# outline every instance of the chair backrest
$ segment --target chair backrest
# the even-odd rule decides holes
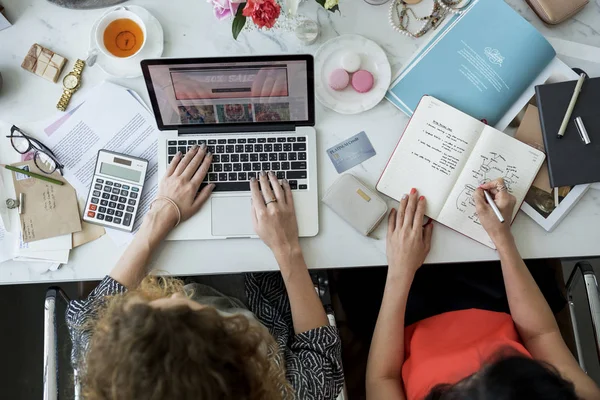
[[[589,355],[594,354],[600,364],[600,293],[598,284],[598,280],[591,264],[585,260],[577,263],[567,281],[567,295],[574,335],[577,354],[580,365],[583,370],[588,372],[589,366],[586,365],[586,359]],[[583,350],[584,345],[582,339],[582,327],[585,321],[578,320],[576,309],[576,304],[580,301],[582,296],[575,290],[582,285],[584,289],[584,297],[587,304],[583,304],[589,316],[589,324],[591,324],[591,330],[594,337],[595,353]]]
[[[66,306],[69,300],[68,296],[64,292],[61,288],[54,286],[47,289],[44,305],[44,336],[43,359],[43,400],[58,400],[60,396],[59,377],[59,329],[58,318],[64,318],[63,315],[58,316],[57,305]],[[68,397],[79,400],[79,383],[77,371],[73,369],[74,387],[74,395]]]

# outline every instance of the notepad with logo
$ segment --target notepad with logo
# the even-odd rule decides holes
[[[555,51],[545,37],[503,0],[473,0],[461,14],[447,15],[439,28],[428,35],[429,39],[410,61],[405,64],[398,77],[394,80],[386,94],[386,98],[408,115],[412,114],[423,95],[431,95],[503,131],[535,94],[534,87],[545,82],[553,75],[573,76],[570,68],[557,58]]]
[[[508,189],[517,199],[517,205],[522,203],[545,158],[544,153],[497,130],[431,96],[423,96],[377,184],[377,190],[397,200],[414,187],[427,199],[426,215],[435,220],[491,248],[495,246],[481,225],[476,212],[473,193],[479,185],[502,177]],[[517,208],[513,212],[512,221],[518,212]]]

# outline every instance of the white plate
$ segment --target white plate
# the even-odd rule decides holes
[[[371,109],[383,99],[391,83],[391,67],[385,53],[381,47],[374,42],[359,35],[343,35],[330,40],[322,45],[315,55],[315,68],[316,74],[315,81],[316,97],[324,106],[342,114],[356,114]],[[372,73],[374,77],[374,85],[370,92],[364,93],[358,93],[350,85],[345,89],[339,92],[329,88],[328,79],[332,71],[341,67],[341,59],[346,52],[355,52],[359,54],[361,59],[361,68]]]
[[[143,59],[161,57],[164,47],[164,36],[163,29],[160,23],[149,11],[144,8],[139,6],[132,5],[124,7],[122,6],[110,9],[100,18],[93,25],[91,31],[89,58],[91,54],[95,53],[97,58],[95,63],[107,74],[118,78],[135,78],[142,75],[140,63]],[[95,35],[96,27],[104,15],[112,11],[122,7],[138,15],[145,22],[147,35],[145,44],[141,51],[136,55],[130,58],[124,59],[113,58],[106,55],[96,48]]]

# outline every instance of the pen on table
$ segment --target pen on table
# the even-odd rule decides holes
[[[504,218],[501,213],[490,194],[489,194],[487,190],[483,190],[486,199],[496,215],[501,223],[505,222]]]
[[[558,137],[559,139],[563,137],[574,109],[583,84],[586,77],[587,77],[585,73],[582,73],[579,78],[576,85],[575,89],[570,102],[568,108],[564,117],[558,133]]]
[[[2,166],[7,169],[17,173],[20,173],[27,176],[54,184],[60,185],[64,185],[64,182],[56,179],[39,174],[21,169],[20,168],[8,165],[1,165],[0,163],[0,166]]]

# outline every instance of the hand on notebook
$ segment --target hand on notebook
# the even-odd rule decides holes
[[[414,274],[418,268],[422,265],[431,248],[431,242],[433,225],[429,223],[423,226],[423,222],[426,206],[426,199],[422,196],[419,197],[417,190],[413,189],[409,195],[404,195],[398,207],[398,210],[392,209],[388,218],[387,248],[386,252],[389,266],[389,273],[402,274],[407,273]]]
[[[281,187],[275,175],[271,172],[267,174],[263,172],[260,176],[260,189],[257,179],[252,179],[250,183],[252,194],[252,215],[255,232],[273,252],[277,258],[298,254],[300,252],[298,228],[291,189],[289,184],[285,179]]]
[[[181,221],[184,221],[196,213],[210,196],[214,187],[213,184],[206,186],[198,193],[199,188],[206,175],[212,160],[212,154],[207,154],[206,147],[194,146],[183,158],[181,153],[177,154],[167,168],[166,172],[159,185],[157,197],[166,197],[174,201],[179,208],[181,213]],[[177,220],[176,210],[165,201],[157,201],[152,208],[174,215],[174,224]]]
[[[482,185],[475,191],[473,196],[476,204],[476,208],[479,219],[482,225],[492,240],[498,246],[503,241],[512,237],[510,229],[513,211],[516,204],[516,198],[508,192],[503,179],[501,178]],[[505,222],[501,223],[489,204],[487,202],[483,190],[488,190],[494,201],[504,217]]]

